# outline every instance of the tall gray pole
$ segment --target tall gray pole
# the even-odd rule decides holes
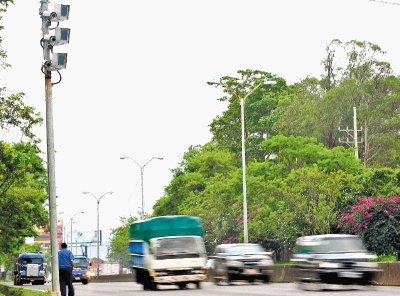
[[[244,243],[248,243],[248,235],[247,214],[247,209],[246,178],[246,169],[245,142],[245,138],[244,117],[244,99],[240,97],[241,115],[241,124],[242,156],[242,167],[243,199],[243,216],[244,238]]]
[[[144,166],[140,166],[141,176],[141,193],[142,197],[141,206],[142,204],[141,209],[141,219],[144,220]]]
[[[100,238],[100,227],[99,223],[100,219],[99,217],[100,215],[99,210],[100,206],[100,202],[104,196],[105,196],[108,194],[113,194],[113,192],[107,192],[102,195],[99,197],[97,197],[93,194],[89,192],[81,192],[84,194],[88,194],[92,196],[96,199],[97,207],[97,271],[96,273],[98,279],[99,275],[99,268],[100,260],[99,256]]]
[[[72,247],[73,237],[72,232],[73,234],[73,217],[71,217],[70,220],[70,225],[71,223],[70,228],[70,248],[72,252]]]
[[[99,264],[100,266],[99,257],[99,251],[100,241],[99,218],[99,209],[100,199],[97,199],[97,272],[96,274],[98,279],[99,277]]]
[[[54,141],[53,118],[52,90],[51,71],[47,71],[45,75],[46,110],[46,121],[47,143],[47,153],[48,175],[48,184],[49,203],[50,223],[51,256],[52,276],[52,295],[60,295],[59,275],[58,258],[57,224],[56,194],[55,171],[55,160]]]
[[[55,170],[55,159],[54,140],[53,117],[53,109],[52,86],[51,77],[52,79],[51,71],[44,71],[45,77],[45,89],[46,111],[46,125],[47,147],[47,158],[48,180],[49,209],[50,221],[51,260],[52,276],[52,288],[51,295],[60,295],[59,275],[58,256],[57,225],[56,193]],[[42,36],[49,34],[49,28],[46,20],[42,17]],[[49,0],[41,0],[39,13],[42,13],[47,10],[48,6]],[[43,50],[45,60],[49,60],[50,52],[47,48]]]

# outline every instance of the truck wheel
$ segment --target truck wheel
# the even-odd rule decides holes
[[[22,285],[22,283],[21,279],[17,276],[15,278],[15,285],[20,286]]]
[[[88,280],[86,279],[82,279],[82,283],[83,285],[87,285],[88,284]]]
[[[149,286],[150,290],[151,290],[153,291],[158,289],[157,284],[158,283],[155,283],[153,278],[151,276],[149,279]]]
[[[201,289],[201,282],[199,281],[197,282],[195,282],[195,284],[197,289]]]
[[[179,283],[178,286],[180,290],[186,289],[187,284],[185,283]]]

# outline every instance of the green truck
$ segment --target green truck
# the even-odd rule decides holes
[[[203,239],[203,233],[201,219],[197,217],[187,216],[163,216],[135,222],[130,224],[130,238],[129,247],[131,258],[131,265],[136,278],[136,282],[142,284],[144,290],[156,290],[159,285],[176,285],[181,289],[185,289],[188,284],[194,284],[197,288],[201,288],[201,282],[207,279],[206,270],[207,257]]]

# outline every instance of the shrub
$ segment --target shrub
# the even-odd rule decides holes
[[[400,196],[393,196],[388,198],[382,197],[377,198],[371,197],[365,197],[360,199],[358,203],[354,205],[346,212],[340,215],[339,222],[339,228],[344,232],[359,235],[364,241],[367,249],[379,255],[388,254],[400,253]]]

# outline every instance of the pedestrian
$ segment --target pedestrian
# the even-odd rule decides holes
[[[74,257],[71,251],[67,249],[67,244],[62,242],[61,246],[61,250],[58,251],[59,274],[59,278],[61,294],[63,296],[67,296],[66,289],[67,285],[68,287],[68,296],[74,296],[74,290],[72,282],[72,272],[74,265]]]

